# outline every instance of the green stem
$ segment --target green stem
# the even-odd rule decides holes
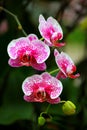
[[[48,73],[52,74],[60,70],[58,69],[56,69],[50,72]]]
[[[46,109],[45,111],[40,113],[40,116],[43,116],[43,114],[48,114],[49,109],[51,105],[52,104],[49,104]],[[58,103],[63,103],[67,102],[63,100]]]
[[[39,39],[41,40],[41,41],[45,39],[43,37]]]
[[[24,30],[17,16],[8,10],[0,6],[0,10],[3,10],[4,11],[13,17],[17,23],[18,27],[18,30],[19,28],[26,37],[27,35],[27,34]]]
[[[49,109],[51,105],[52,104],[49,104],[45,111],[40,113],[40,116],[43,116],[43,114],[48,114]]]
[[[63,100],[58,103],[63,103],[67,102]]]
[[[49,107],[50,109],[51,104],[49,104],[45,112],[48,113]]]

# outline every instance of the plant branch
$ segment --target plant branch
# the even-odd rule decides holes
[[[48,73],[52,74],[60,70],[58,69],[56,69],[50,72]]]
[[[24,35],[27,36],[27,34],[23,28],[17,16],[8,10],[0,6],[0,10],[2,10],[10,15],[14,18],[17,23],[19,31],[20,29]]]

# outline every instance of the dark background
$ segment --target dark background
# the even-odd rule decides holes
[[[38,127],[37,122],[37,118],[41,112],[45,110],[48,104],[46,103],[28,103],[23,100],[23,94],[21,86],[23,81],[26,77],[34,74],[39,72],[30,67],[13,68],[8,65],[8,60],[9,58],[7,52],[7,46],[11,40],[24,36],[21,30],[19,30],[17,24],[15,20],[12,16],[1,10],[0,11],[0,130],[7,129],[7,128],[19,130],[46,130],[87,130],[87,0],[0,0],[0,6],[1,6],[7,9],[17,16],[27,34],[34,33],[40,38],[41,38],[40,34],[38,30],[38,23],[39,25],[38,19],[40,14],[43,14],[45,18],[52,16],[59,22],[63,29],[64,36],[63,41],[67,42],[65,47],[60,48],[60,51],[64,51],[69,54],[75,63],[77,67],[77,71],[81,74],[80,78],[74,80],[68,79],[62,80],[63,86],[64,86],[62,95],[61,96],[62,100],[71,100],[77,107],[75,115],[68,116],[63,113],[61,104],[51,105],[49,110],[49,114],[53,117],[53,122],[47,122],[43,127]],[[47,70],[49,71],[53,70],[57,68],[54,59],[52,52],[49,58],[46,62],[47,64]]]

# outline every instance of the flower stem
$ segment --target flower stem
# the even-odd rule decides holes
[[[52,74],[60,70],[58,69],[56,69],[50,72],[48,73]]]
[[[0,6],[0,10],[2,10],[10,15],[14,18],[17,23],[19,31],[20,29],[24,35],[27,36],[27,34],[24,30],[17,16],[8,10]]]
[[[49,107],[50,109],[51,104],[49,104],[45,112],[48,113]]]
[[[67,102],[63,100],[58,103],[63,103]]]
[[[49,109],[51,105],[50,103],[45,111],[45,113],[48,113]],[[58,103],[63,103],[67,102],[63,100]]]
[[[39,39],[41,40],[41,41],[45,39],[43,37]]]

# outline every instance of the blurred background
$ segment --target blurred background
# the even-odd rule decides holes
[[[59,48],[60,51],[64,51],[69,54],[75,63],[77,67],[77,71],[81,74],[80,78],[74,80],[70,79],[61,80],[64,86],[63,91],[61,95],[61,100],[71,100],[77,107],[75,115],[68,116],[63,113],[61,104],[51,105],[50,110],[49,108],[49,113],[53,118],[52,122],[47,122],[44,126],[40,127],[37,126],[37,118],[41,112],[45,110],[48,104],[46,103],[28,103],[23,100],[23,94],[21,86],[24,79],[28,76],[32,75],[36,73],[42,73],[35,70],[31,67],[12,68],[8,64],[8,60],[9,58],[7,52],[7,46],[11,40],[24,36],[21,30],[19,30],[16,22],[13,17],[2,10],[0,10],[0,130],[7,128],[19,130],[41,130],[78,130],[87,130],[87,0],[13,0],[0,0],[0,5],[10,11],[17,16],[21,23],[24,29],[27,34],[31,33],[35,33],[39,38],[41,38],[40,34],[38,30],[38,23],[39,25],[38,19],[40,14],[43,14],[46,19],[50,16],[54,17],[60,24],[62,26],[64,35],[63,42],[66,42],[66,46]],[[49,59],[46,61],[47,65],[47,70],[49,71],[53,70],[57,68],[53,55],[52,51]],[[54,76],[57,74],[55,72]]]

